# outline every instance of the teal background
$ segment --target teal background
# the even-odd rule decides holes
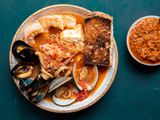
[[[0,0],[0,120],[101,120],[105,119],[108,120],[160,120],[160,67],[146,67],[139,64],[132,59],[127,50],[126,45],[126,35],[129,28],[134,21],[139,18],[146,15],[160,15],[160,0]],[[72,4],[84,7],[90,10],[95,11],[101,11],[110,14],[114,17],[114,33],[118,48],[119,54],[119,64],[117,74],[113,83],[111,87],[105,96],[93,106],[89,108],[79,112],[70,114],[56,114],[45,111],[38,108],[28,102],[21,94],[16,87],[11,76],[9,72],[9,54],[10,44],[15,33],[18,28],[23,21],[30,15],[34,12],[40,9],[49,5],[59,4],[61,3]]]

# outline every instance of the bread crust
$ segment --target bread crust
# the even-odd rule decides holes
[[[112,48],[113,30],[113,17],[112,17],[109,15],[99,12],[93,12],[84,20],[85,22],[84,26],[85,42],[85,64],[93,65],[106,66],[111,66],[112,64]]]

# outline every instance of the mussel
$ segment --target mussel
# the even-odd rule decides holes
[[[12,70],[12,74],[17,78],[23,79],[26,78],[30,77],[33,72],[33,66],[25,63],[18,63]]]
[[[42,100],[42,98],[43,100],[46,95],[48,91],[49,87],[48,85],[45,86],[39,89],[34,91],[32,90],[28,93],[29,99],[31,102],[38,102]]]
[[[35,55],[35,50],[30,46],[23,41],[22,40],[18,40],[14,42],[12,48],[12,52],[14,56],[18,61],[23,62],[38,62],[39,60],[37,55]]]
[[[39,57],[35,54],[35,50],[30,46],[24,42],[20,40],[18,40],[14,42],[12,48],[12,52],[14,56],[18,62],[18,64],[13,67],[11,71],[11,73],[18,81],[19,79],[19,87],[22,91],[26,93],[26,95],[31,102],[37,102],[42,100],[46,95],[49,89],[50,84],[52,80],[47,80],[50,78],[54,78],[42,68],[39,62]]]
[[[38,75],[35,80],[31,85],[30,87],[31,87],[33,91],[35,91],[44,87],[50,84],[51,84],[52,80],[53,79],[47,80],[46,80],[40,75],[42,74],[38,74]]]
[[[36,65],[32,63],[27,63],[21,62],[19,63],[13,67],[12,71],[11,69],[11,73],[17,80],[18,78],[20,87],[24,88],[25,87],[29,86],[35,79],[39,73],[38,68],[39,70],[39,66]],[[34,74],[33,72],[34,70]]]
[[[78,64],[80,63],[76,63],[73,65],[73,69],[72,73],[75,83],[79,89],[80,90],[91,91],[94,87],[96,84],[98,80],[98,70],[97,66],[82,66]]]
[[[72,77],[59,77],[61,78],[57,78],[52,81],[50,85],[49,92],[51,92],[62,85],[66,83],[72,79]]]
[[[26,94],[28,98],[29,101],[32,102],[38,102],[42,100],[43,98],[44,100],[44,98],[48,92],[50,84],[52,80],[47,80],[47,81],[43,79],[44,78],[40,75],[42,74],[38,74],[34,81],[33,82],[33,83],[26,87],[25,90],[27,94]]]
[[[71,77],[66,77],[68,78],[62,77],[63,78],[50,79],[46,81],[41,75],[42,74],[39,74],[34,82],[30,85],[28,89],[30,89],[28,93],[28,97],[31,102],[38,102],[42,100],[46,95],[46,94],[51,92],[58,88],[59,87],[72,79]]]
[[[58,105],[63,106],[69,105],[76,101],[78,97],[80,91],[78,90],[85,91],[89,91],[93,89],[96,84],[98,80],[98,70],[97,66],[84,66],[80,66],[78,61],[72,66],[74,67],[63,66],[56,70],[54,74],[48,73],[46,69],[44,64],[43,53],[36,51],[30,46],[24,42],[20,40],[18,40],[13,44],[12,48],[12,52],[15,58],[17,59],[18,63],[11,71],[12,75],[17,79],[19,80],[19,88],[21,88],[26,94],[26,95],[31,102],[38,102],[45,98],[46,94],[52,95],[52,99],[54,103]],[[65,73],[63,77],[57,75],[62,71]],[[70,72],[66,73],[66,68]],[[70,75],[70,74],[72,70],[72,75]]]

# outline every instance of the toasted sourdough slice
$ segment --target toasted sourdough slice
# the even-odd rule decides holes
[[[108,66],[111,66],[112,62],[111,58],[112,58],[111,50],[113,35],[113,21],[112,23],[113,18],[110,16],[106,14],[99,12],[93,12],[89,17],[84,20],[84,25],[85,47],[84,51],[85,55],[84,63],[90,65]]]

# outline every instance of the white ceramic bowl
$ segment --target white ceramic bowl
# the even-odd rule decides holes
[[[94,104],[95,103],[107,92],[111,85],[113,81],[117,70],[118,62],[118,53],[116,43],[114,39],[113,40],[113,59],[113,63],[112,67],[109,68],[104,80],[96,91],[86,99],[80,102],[77,102],[65,107],[59,106],[53,103],[46,100],[45,99],[36,104],[35,105],[43,109],[48,111],[60,113],[64,113],[75,112],[86,108]],[[38,18],[43,16],[56,13],[67,12],[81,15],[82,16],[86,16],[92,11],[76,6],[64,4],[60,4],[62,5],[55,5],[47,7],[44,8],[36,12],[26,19],[18,29],[13,39],[11,46],[12,47],[13,42],[22,37],[24,28],[29,24],[34,21]],[[17,62],[11,52],[11,49],[10,52],[10,68],[12,69],[13,67]],[[19,89],[17,80],[15,78],[14,81],[16,84],[21,93],[26,97],[23,92]]]
[[[127,36],[126,43],[127,41],[127,47],[130,54],[136,61],[144,65],[149,66],[156,66],[160,65],[160,63],[153,64],[145,63],[137,59],[133,54],[130,48],[129,41],[129,36],[131,31],[136,24],[140,21],[147,18],[153,18],[151,17],[158,18],[159,18],[159,16],[151,15],[147,15],[149,16],[145,16],[140,18],[133,23],[129,29]]]

